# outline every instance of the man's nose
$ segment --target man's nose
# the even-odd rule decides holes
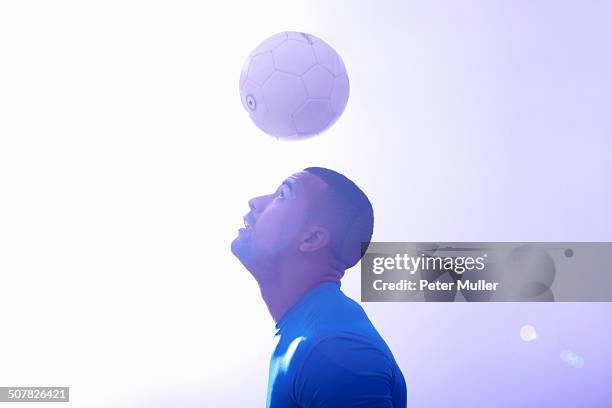
[[[253,198],[248,201],[249,206],[251,210],[252,211],[256,213],[263,211],[265,208],[269,200],[267,195],[263,195],[265,196],[260,196]]]

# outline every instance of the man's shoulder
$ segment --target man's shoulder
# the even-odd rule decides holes
[[[306,338],[301,338],[299,344],[296,348],[292,361],[293,374],[309,377],[313,373],[322,370],[347,370],[351,372],[358,372],[363,370],[388,371],[395,365],[393,357],[385,343],[374,337],[354,332],[330,331],[323,330],[316,335]]]
[[[366,402],[373,403],[377,406],[386,406],[396,393],[401,393],[401,374],[392,356],[385,347],[369,338],[356,335],[336,334],[311,342],[306,349],[294,374],[293,388],[295,400],[306,406],[363,406]]]
[[[307,310],[303,311],[299,317],[293,320],[292,324],[286,326],[281,330],[279,338],[280,342],[276,350],[285,356],[287,350],[291,356],[292,366],[296,368],[302,365],[315,350],[320,355],[334,354],[339,358],[360,358],[366,354],[388,358],[390,351],[382,338],[359,303],[339,291],[331,291],[327,296],[318,298],[316,302],[312,302]]]
[[[304,316],[299,326],[305,336],[304,350],[309,350],[313,348],[348,348],[352,345],[368,346],[385,349],[384,341],[360,304],[341,292],[336,292],[333,297],[326,299],[316,306],[308,315]]]
[[[317,303],[312,305],[312,315],[313,323],[324,326],[330,325],[338,327],[355,326],[355,329],[363,329],[358,326],[364,323],[369,330],[370,321],[366,313],[360,304],[340,291],[336,292],[331,292],[327,297],[318,299]]]
[[[331,331],[323,331],[318,335],[305,342],[304,352],[311,353],[314,351],[324,354],[334,354],[339,356],[355,354],[362,355],[369,353],[377,354],[386,356],[388,349],[383,340],[374,333],[364,333],[352,331]]]

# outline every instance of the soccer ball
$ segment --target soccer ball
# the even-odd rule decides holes
[[[298,32],[281,32],[265,40],[249,55],[242,69],[239,87],[241,99],[244,107],[255,124],[266,133],[277,138],[292,140],[305,138],[321,133],[335,123],[344,110],[349,96],[349,81],[343,61],[333,48],[322,40],[312,35]]]

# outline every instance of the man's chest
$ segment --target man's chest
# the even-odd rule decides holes
[[[294,387],[297,374],[302,363],[302,359],[304,355],[306,346],[305,337],[302,336],[283,339],[279,334],[275,338],[275,347],[270,360],[267,399],[267,407],[275,408],[278,407],[297,407],[294,397]]]

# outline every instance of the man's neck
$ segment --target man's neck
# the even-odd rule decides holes
[[[261,292],[262,297],[267,306],[270,313],[275,322],[278,322],[287,312],[290,308],[294,305],[308,292],[323,283],[330,282],[339,283],[339,274],[333,270],[316,273],[312,271],[292,271],[284,274],[280,272],[279,278],[273,282],[258,282]]]

